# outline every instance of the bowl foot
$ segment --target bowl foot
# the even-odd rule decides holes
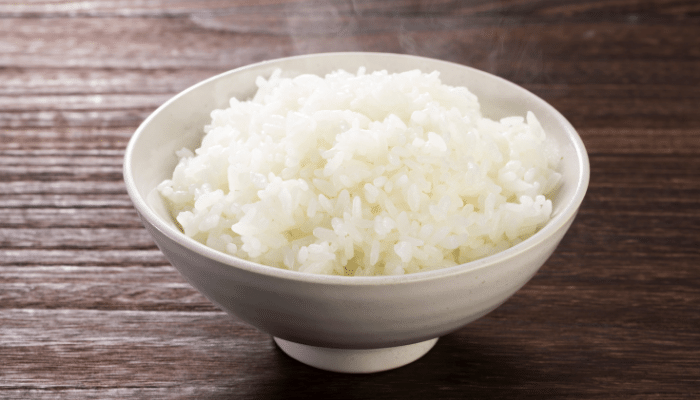
[[[340,349],[319,347],[300,344],[274,337],[275,341],[282,351],[291,357],[310,366],[329,371],[345,373],[371,373],[385,371],[406,365],[418,359],[427,353],[437,342],[438,338],[408,345],[394,347],[374,349]]]

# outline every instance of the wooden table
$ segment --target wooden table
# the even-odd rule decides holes
[[[621,1],[422,1],[416,0],[278,1],[171,0],[149,1],[0,1],[0,399],[109,398],[350,398],[383,399],[406,398],[698,398],[700,391],[700,5],[696,0]],[[578,129],[589,151],[592,173],[589,191],[571,231],[535,278],[498,310],[444,338],[423,359],[400,369],[372,375],[342,375],[317,370],[294,361],[279,350],[267,335],[221,312],[185,282],[154,245],[132,207],[122,180],[122,159],[127,142],[139,123],[166,99],[202,79],[251,62],[297,54],[353,50],[409,53],[467,64],[521,84],[558,108]]]

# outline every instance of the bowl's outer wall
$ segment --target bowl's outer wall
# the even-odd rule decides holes
[[[493,310],[527,282],[552,253],[572,222],[588,183],[588,160],[579,137],[568,121],[541,99],[505,80],[460,65],[418,57],[375,53],[341,53],[292,58],[260,64],[214,77],[185,91],[162,106],[147,119],[137,131],[127,149],[125,179],[129,193],[146,226],[165,255],[190,283],[220,308],[265,332],[293,342],[318,346],[344,348],[376,348],[413,343],[446,334]],[[225,260],[180,233],[169,218],[146,204],[146,199],[158,183],[170,177],[177,160],[174,152],[183,147],[196,148],[201,140],[202,128],[210,119],[210,110],[227,107],[230,97],[249,98],[256,89],[253,83],[258,75],[268,76],[276,67],[292,73],[305,72],[323,74],[339,68],[353,71],[364,65],[368,70],[387,69],[391,72],[418,69],[425,71],[440,70],[443,83],[466,86],[479,97],[485,116],[494,118],[535,112],[546,131],[560,144],[564,155],[561,167],[564,183],[553,198],[556,226],[548,227],[546,236],[539,232],[539,243],[532,245],[521,244],[504,252],[496,264],[483,262],[474,268],[454,268],[447,274],[397,282],[378,279],[376,284],[345,284],[349,278],[327,281],[309,278],[292,279],[268,271],[272,268],[250,268],[247,262],[230,257]]]
[[[220,308],[264,332],[293,342],[322,347],[368,349],[405,345],[445,335],[486,314],[503,303],[529,280],[553,252],[566,231],[562,229],[556,235],[550,236],[542,246],[534,247],[494,268],[478,268],[443,279],[420,280],[398,285],[362,285],[324,284],[264,276],[210,259],[194,252],[183,250],[182,246],[147,223],[147,228],[166,257],[190,283]]]

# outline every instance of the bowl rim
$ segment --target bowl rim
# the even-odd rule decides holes
[[[127,192],[143,221],[177,244],[206,258],[211,259],[232,268],[237,268],[252,273],[282,279],[318,284],[334,285],[338,284],[367,286],[405,284],[411,282],[422,282],[444,278],[480,269],[515,258],[542,243],[575,217],[586,193],[590,177],[590,166],[587,152],[582,140],[573,126],[561,113],[543,99],[519,85],[493,74],[459,63],[415,55],[378,52],[328,52],[300,55],[271,59],[241,66],[218,74],[196,83],[185,89],[169,99],[149,115],[139,126],[129,140],[124,154],[123,176]],[[530,237],[511,247],[480,259],[450,267],[399,275],[377,276],[355,276],[323,275],[299,272],[262,264],[217,251],[187,236],[170,224],[166,223],[148,204],[145,196],[141,196],[136,187],[132,167],[133,155],[136,143],[153,119],[173,102],[204,85],[232,74],[251,69],[295,59],[342,56],[381,56],[416,59],[431,62],[449,64],[470,70],[474,74],[504,82],[550,111],[564,129],[575,150],[578,172],[574,194],[568,204],[542,228]]]

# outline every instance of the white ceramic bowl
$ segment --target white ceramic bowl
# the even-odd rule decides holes
[[[193,286],[220,308],[273,336],[281,349],[294,358],[315,367],[340,372],[373,372],[394,368],[413,361],[429,351],[439,337],[458,329],[498,307],[527,282],[552,254],[574,219],[588,186],[589,164],[583,143],[570,123],[550,105],[525,89],[493,75],[458,64],[414,56],[379,53],[326,53],[273,60],[236,69],[208,79],[182,92],[164,104],[145,120],[132,137],[125,154],[124,176],[128,192],[148,231],[167,258]],[[527,240],[503,252],[469,263],[441,270],[397,276],[376,277],[317,276],[261,265],[215,251],[187,237],[176,227],[154,189],[161,181],[170,177],[177,162],[176,151],[183,147],[196,148],[213,109],[227,107],[230,97],[247,98],[256,91],[255,78],[260,75],[269,76],[276,67],[290,72],[324,74],[340,68],[353,72],[363,65],[369,71],[385,69],[392,73],[419,68],[425,72],[439,71],[443,83],[467,87],[479,97],[484,115],[493,119],[533,111],[547,132],[561,147],[563,184],[553,198],[553,217],[547,225]]]

